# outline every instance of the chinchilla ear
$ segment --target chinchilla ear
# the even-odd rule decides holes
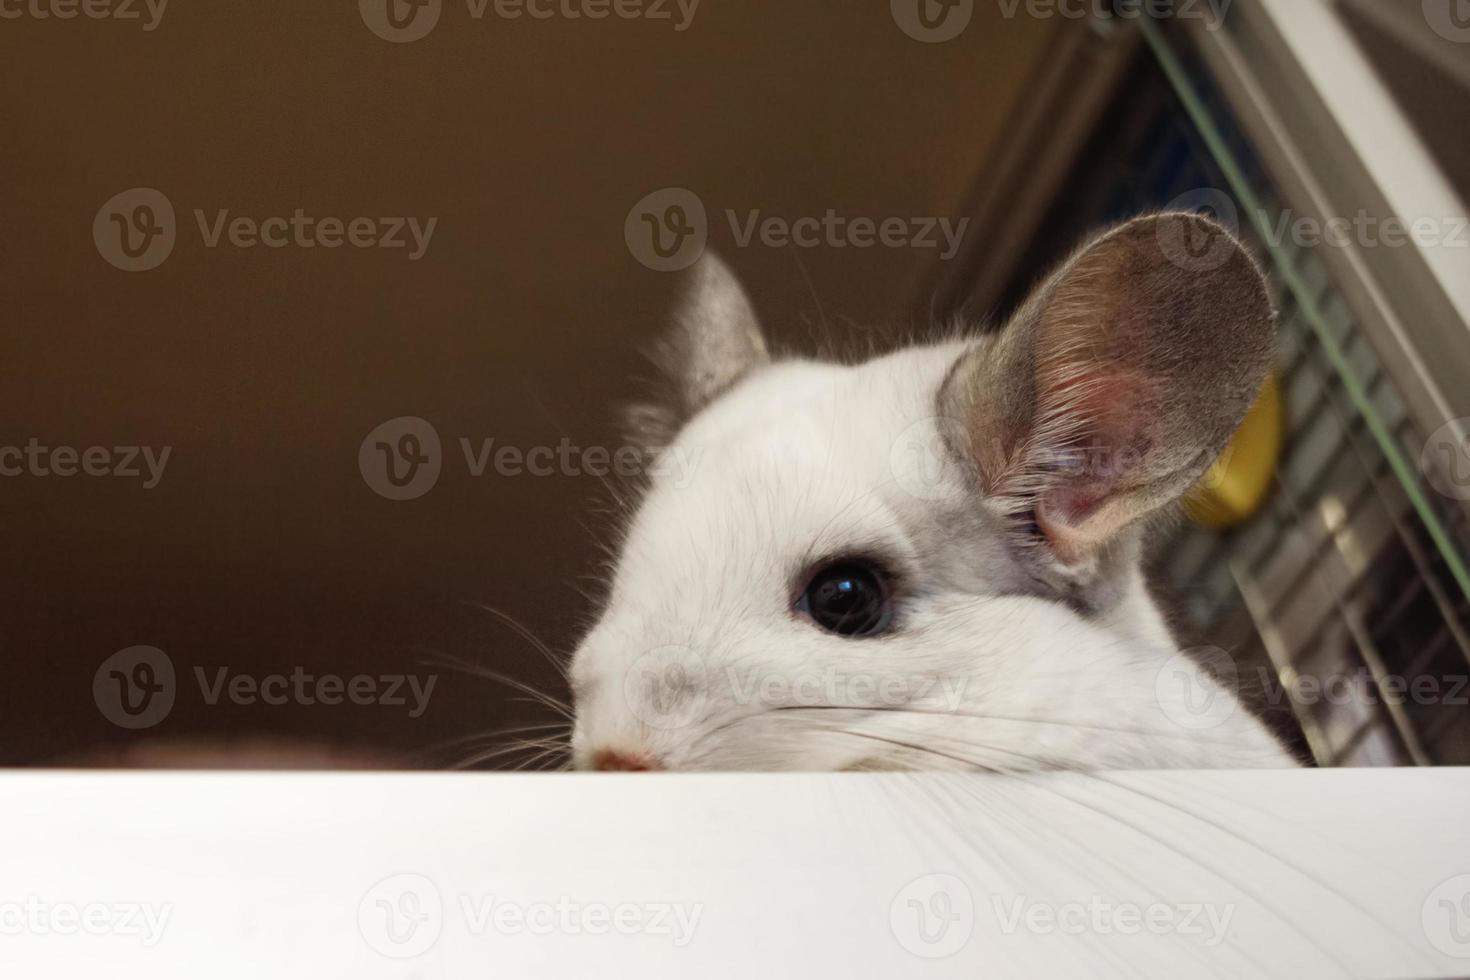
[[[1263,275],[1239,241],[1219,224],[1197,214],[1165,213],[1136,219],[1094,239],[1044,283],[993,343],[976,346],[958,361],[939,393],[939,415],[956,420],[965,445],[955,447],[970,463],[986,502],[1043,542],[1064,566],[1083,567],[1126,528],[1184,494],[1221,453],[1261,389],[1274,355],[1275,313]]]
[[[752,371],[770,363],[770,355],[755,312],[741,284],[723,261],[707,251],[689,271],[684,295],[675,310],[673,326],[650,355],[663,376],[660,397],[653,403],[634,406],[627,414],[633,441],[649,449],[667,445],[690,418]]]

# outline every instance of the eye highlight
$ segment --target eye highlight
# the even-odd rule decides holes
[[[845,559],[823,566],[817,570],[795,604],[795,610],[806,616],[827,632],[849,637],[871,636],[886,630],[892,619],[891,589],[884,573],[872,564],[861,560]]]

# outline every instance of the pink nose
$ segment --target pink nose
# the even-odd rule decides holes
[[[601,749],[594,753],[593,766],[597,771],[640,772],[656,771],[662,768],[656,760],[649,756],[639,752],[611,749]]]

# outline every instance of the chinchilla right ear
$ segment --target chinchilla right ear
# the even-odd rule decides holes
[[[689,419],[751,372],[770,363],[771,357],[758,319],[741,283],[723,261],[707,251],[689,271],[683,298],[675,310],[673,326],[650,354],[660,373],[662,390],[655,401],[633,406],[627,413],[628,433],[635,443],[651,450],[666,446]]]
[[[1041,546],[1059,568],[1085,572],[1123,531],[1187,492],[1223,450],[1259,392],[1274,358],[1275,313],[1264,276],[1239,241],[1219,224],[1194,213],[1164,213],[1133,220],[1091,241],[1044,283],[993,343],[978,345],[956,363],[939,394],[939,415],[958,421],[959,439],[949,438],[974,475],[985,504],[1012,518],[1018,534]]]

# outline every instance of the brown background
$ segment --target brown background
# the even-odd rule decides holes
[[[799,346],[870,323],[909,323],[936,255],[932,250],[734,248],[721,213],[959,216],[1055,23],[1001,17],[999,5],[980,2],[967,32],[948,44],[919,44],[897,29],[886,4],[835,0],[705,0],[685,33],[662,21],[471,20],[462,0],[448,0],[435,32],[412,44],[389,44],[367,31],[353,3],[174,1],[153,33],[135,22],[0,20],[0,267],[0,445],[168,445],[173,455],[157,489],[111,478],[0,478],[0,546],[7,578],[0,602],[0,763],[63,760],[145,739],[270,734],[412,753],[451,737],[541,715],[485,680],[444,672],[424,718],[386,707],[206,706],[192,684],[194,666],[249,672],[422,673],[425,651],[448,651],[554,688],[555,678],[529,646],[463,601],[491,602],[564,650],[592,608],[575,586],[595,570],[598,482],[588,477],[469,478],[455,442],[461,436],[517,445],[614,445],[613,410],[642,368],[634,349],[655,335],[676,278],[640,267],[623,244],[623,220],[635,201],[665,185],[691,188],[711,209],[711,241],[743,275],[773,332]],[[192,209],[264,218],[303,208],[309,215],[439,217],[427,256],[409,263],[404,250],[204,248]],[[182,676],[178,704],[163,723],[140,736],[110,726],[91,701],[92,674],[110,653],[138,643],[166,650]],[[357,473],[358,444],[377,424],[401,414],[429,418],[445,441],[445,474],[427,497],[397,504],[374,495]],[[179,244],[161,268],[121,273],[98,257],[90,226],[104,200],[135,185],[163,190],[179,213]]]

